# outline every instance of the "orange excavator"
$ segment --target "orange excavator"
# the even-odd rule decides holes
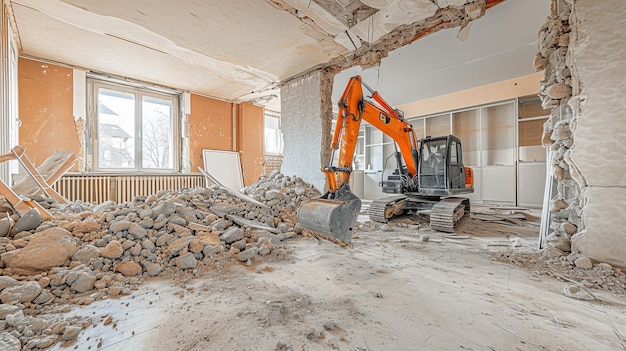
[[[392,108],[379,94],[362,81],[359,75],[350,79],[338,103],[339,110],[333,137],[330,165],[323,167],[328,190],[321,198],[312,199],[302,204],[296,213],[301,226],[334,241],[351,245],[352,229],[360,212],[362,200],[350,191],[349,182],[354,154],[362,121],[369,123],[393,139],[395,143],[397,168],[379,183],[384,193],[393,194],[381,199],[372,201],[369,208],[369,218],[373,221],[385,223],[394,216],[412,212],[430,215],[431,229],[452,233],[458,225],[469,218],[470,206],[469,199],[455,195],[473,193],[473,170],[464,166],[460,139],[452,135],[426,138],[418,140],[410,123],[405,120],[402,111]],[[340,153],[334,166],[334,157],[337,149]],[[364,96],[363,87],[369,92],[369,96]]]

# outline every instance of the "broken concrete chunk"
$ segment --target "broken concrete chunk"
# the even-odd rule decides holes
[[[8,332],[0,332],[0,350],[7,351],[20,351],[22,348],[20,340]]]
[[[574,261],[575,266],[582,269],[591,269],[593,268],[593,264],[590,258],[586,257],[580,257]]]
[[[63,333],[61,337],[61,340],[65,341],[69,341],[75,339],[78,335],[82,329],[80,326],[69,326],[65,328]]]
[[[86,292],[92,290],[97,279],[94,275],[88,272],[79,272],[77,277],[75,281],[71,284],[71,288],[75,291],[79,293]]]
[[[226,219],[219,219],[212,223],[211,229],[217,231],[222,231],[228,228],[232,225],[232,222]]]
[[[52,267],[56,267],[63,264],[76,252],[77,248],[72,236],[67,230],[57,227],[53,227],[32,235],[29,244],[24,248],[2,254],[2,259],[6,267],[12,268],[16,273],[23,274],[31,274],[47,270]]]
[[[237,254],[237,259],[242,262],[244,262],[255,257],[258,253],[258,248],[256,247],[251,247],[242,251]]]
[[[132,235],[134,239],[142,239],[146,237],[147,235],[147,230],[139,225],[135,223],[133,223],[129,226],[128,230],[129,234],[131,234]]]
[[[12,228],[14,224],[13,220],[9,217],[5,217],[5,218],[0,219],[0,237],[5,237],[10,233]]]
[[[244,230],[241,228],[235,227],[231,227],[223,233],[220,237],[221,240],[228,244],[230,244],[234,242],[239,240],[244,239]]]
[[[171,202],[165,202],[159,204],[153,208],[152,209],[152,218],[156,218],[161,215],[167,216],[175,212],[177,207],[175,203]]]
[[[155,276],[159,275],[161,271],[161,267],[159,264],[155,263],[150,263],[144,267],[147,274],[152,277]]]
[[[21,284],[20,282],[13,278],[8,276],[0,276],[0,292],[6,288],[15,286]]]
[[[133,261],[128,261],[130,262],[125,262],[120,264],[115,267],[115,271],[120,273],[127,277],[140,275],[142,272],[142,266],[137,263]]]
[[[102,257],[109,258],[113,258],[113,259],[121,257],[124,251],[120,242],[116,240],[113,240],[107,244],[103,249],[100,249],[100,254]]]
[[[197,261],[195,257],[192,253],[188,253],[182,256],[181,256],[176,259],[176,265],[181,269],[188,269],[195,268],[197,265]]]
[[[110,225],[109,230],[114,233],[117,233],[126,230],[128,230],[131,224],[134,224],[131,222],[126,220],[122,220],[113,223]]]
[[[565,296],[581,300],[593,300],[595,299],[593,295],[592,295],[586,290],[577,285],[569,285],[565,287],[564,287],[563,291]]]
[[[13,227],[11,233],[14,234],[24,231],[29,231],[37,228],[41,223],[41,216],[40,212],[36,208],[32,208],[19,218]]]
[[[0,295],[0,299],[3,304],[10,303],[20,303],[31,302],[41,293],[42,289],[37,282],[27,282],[22,284],[8,288],[4,289]]]
[[[75,261],[83,263],[88,263],[92,260],[96,258],[100,257],[100,250],[96,247],[92,245],[85,245],[77,250],[72,257],[72,261]]]
[[[76,223],[76,224],[72,229],[74,232],[87,233],[100,230],[101,228],[101,224],[93,220],[87,220],[80,222]]]
[[[113,201],[109,200],[97,205],[93,208],[94,213],[101,213],[112,208],[116,206],[116,203]]]
[[[176,255],[184,249],[187,249],[189,244],[193,238],[191,237],[187,237],[185,238],[181,238],[177,240],[176,240],[169,245],[171,253],[171,255],[175,256]]]

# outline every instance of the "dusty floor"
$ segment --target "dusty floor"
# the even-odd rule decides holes
[[[594,291],[595,301],[576,300],[563,295],[568,282],[493,260],[496,252],[530,249],[536,247],[536,234],[515,239],[515,249],[502,230],[488,231],[490,225],[476,224],[472,237],[449,240],[442,235],[414,225],[395,225],[392,230],[358,230],[349,249],[310,237],[292,240],[285,245],[293,254],[286,260],[263,263],[252,267],[237,265],[229,268],[227,272],[212,272],[201,279],[183,281],[157,280],[145,283],[132,296],[95,302],[88,306],[74,308],[71,313],[90,317],[95,321],[72,344],[54,346],[58,350],[360,350],[626,350],[622,336],[626,334],[626,301],[622,296],[603,291]],[[419,239],[425,232],[431,238],[428,242]]]

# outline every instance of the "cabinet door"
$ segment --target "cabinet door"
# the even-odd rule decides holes
[[[535,163],[519,163],[518,204],[523,206],[541,207],[543,204],[543,200],[545,188],[546,174],[546,162],[539,162]]]
[[[512,102],[505,104],[487,107],[481,109],[481,129],[482,155],[482,166],[501,165],[515,165],[515,142],[514,127],[516,119],[514,112],[514,105]]]
[[[483,176],[483,201],[487,203],[493,203],[510,205],[514,206],[516,201],[516,171],[514,166],[486,166],[482,168]]]

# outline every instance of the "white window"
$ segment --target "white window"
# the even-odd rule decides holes
[[[94,169],[104,171],[173,171],[178,170],[178,144],[177,140],[178,122],[178,105],[179,95],[169,94],[90,80],[91,94],[92,127],[94,152]]]
[[[265,111],[264,128],[264,150],[266,154],[282,154],[283,150],[283,142],[282,133],[280,127],[280,114],[276,112],[270,111],[266,109]]]

